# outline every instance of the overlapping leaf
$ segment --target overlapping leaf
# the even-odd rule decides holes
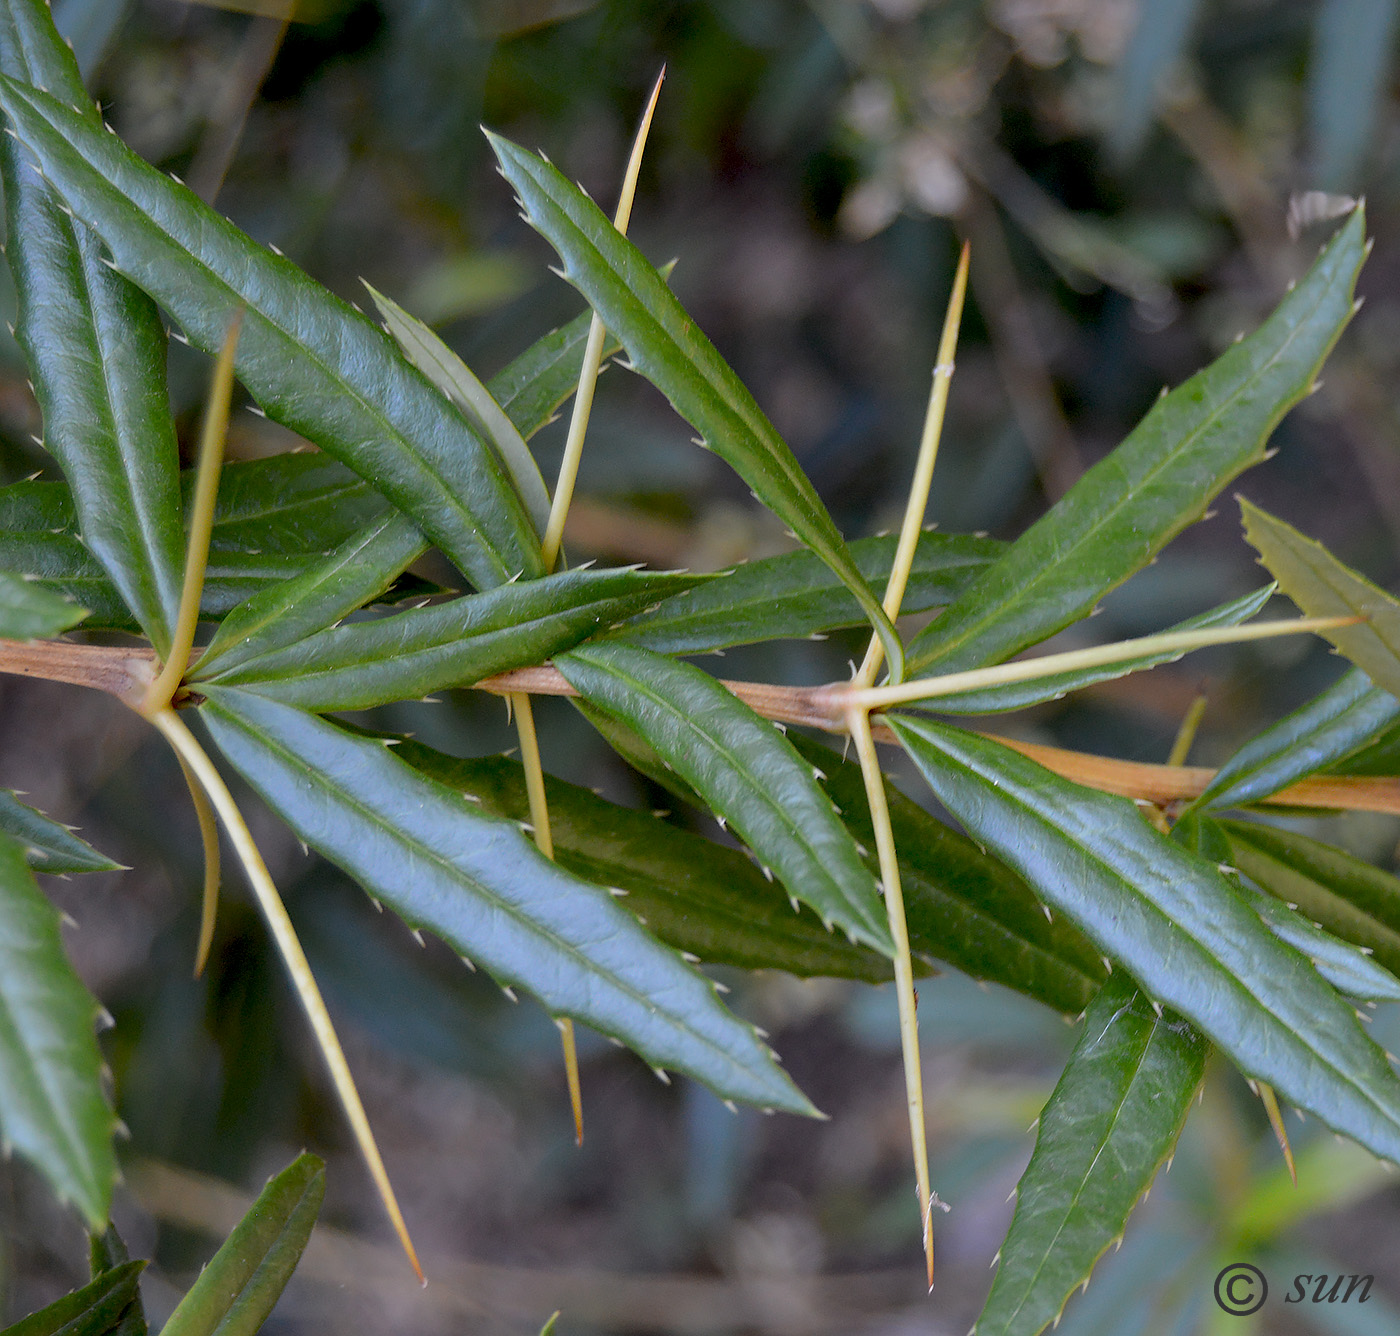
[[[60,937],[58,912],[39,891],[18,842],[0,835],[0,1128],[5,1140],[43,1172],[60,1198],[75,1203],[94,1232],[105,1229],[117,1167],[111,1141],[117,1119],[102,1093],[101,1060],[94,1032],[99,1007],[69,965]]]
[[[526,441],[553,419],[558,410],[576,391],[593,313],[586,311],[566,325],[539,340],[491,379],[485,387]],[[601,356],[608,357],[620,351],[622,345],[609,336],[605,340]]]
[[[313,282],[291,262],[252,241],[183,186],[141,161],[117,137],[42,92],[12,80],[0,80],[0,101],[27,150],[37,158],[51,184],[109,248],[116,267],[171,312],[193,344],[210,351],[221,345],[234,310],[244,309],[237,361],[238,376],[270,417],[303,435],[368,479],[411,518],[481,588],[542,572],[538,544],[529,516],[492,451],[442,393],[402,357],[387,336],[360,313]]]
[[[179,601],[183,541],[178,504],[178,457],[165,380],[166,335],[153,302],[104,264],[99,243],[43,180],[28,169],[20,146],[7,136],[0,148],[7,217],[7,253],[18,295],[17,338],[24,349],[44,421],[45,447],[59,460],[70,482],[84,541],[158,650],[166,652]],[[87,97],[72,51],[58,36],[43,0],[6,0],[0,8],[0,71],[20,83],[43,85],[67,103],[65,114],[90,135],[102,136],[100,116]]]
[[[1334,557],[1326,548],[1241,497],[1240,504],[1246,537],[1285,594],[1309,616],[1356,616],[1364,619],[1355,624],[1332,628],[1319,633],[1371,679],[1372,684],[1400,697],[1400,602]]]
[[[741,564],[718,580],[667,600],[656,609],[633,619],[609,637],[666,654],[692,653],[772,639],[806,637],[865,622],[858,601],[822,561],[811,552],[797,552]],[[1006,547],[995,539],[927,532],[920,536],[903,604],[904,612],[920,612],[948,603]],[[878,586],[888,579],[898,540],[893,536],[857,540],[848,547],[864,579]]]
[[[36,870],[53,873],[68,873],[118,870],[121,866],[96,850],[75,835],[70,828],[52,820],[34,808],[21,802],[13,791],[0,789],[0,833],[16,841],[21,847],[30,866]]]
[[[378,619],[351,623],[321,631],[220,673],[215,681],[249,686],[264,695],[316,711],[352,710],[423,695],[441,688],[470,684],[496,673],[536,664],[575,645],[602,628],[706,576],[621,569],[582,569],[506,585],[430,607],[411,609]]]
[[[708,963],[744,968],[780,969],[802,977],[835,976],[882,982],[893,977],[889,960],[824,929],[810,909],[794,912],[785,893],[765,878],[744,854],[692,834],[655,815],[610,803],[588,790],[547,776],[545,782],[556,862],[589,881],[627,891],[619,903],[663,941]],[[518,762],[502,757],[458,760],[411,741],[395,748],[398,759],[482,805],[485,812],[523,822],[530,817],[523,769]],[[928,943],[921,939],[914,949],[923,951]]]
[[[529,221],[556,249],[564,263],[564,277],[580,289],[606,326],[624,345],[633,367],[664,392],[678,413],[698,431],[704,443],[740,473],[758,498],[831,568],[853,594],[880,635],[895,679],[902,675],[903,649],[879,602],[856,565],[820,499],[790,451],[748,391],[668,288],[662,276],[582,191],[544,160],[488,132],[502,171],[522,201]]]
[[[1201,1080],[1209,1045],[1191,1025],[1157,1013],[1130,981],[1119,974],[1108,981],[1088,1009],[1080,1039],[1040,1117],[1035,1152],[1017,1188],[1017,1204],[992,1290],[973,1329],[977,1336],[1034,1336],[1057,1319],[1072,1290],[1087,1278],[1098,1258],[1122,1232],[1128,1216],[1172,1151]]]
[[[1124,967],[1151,998],[1180,1012],[1233,1058],[1246,1073],[1267,1081],[1279,1094],[1387,1159],[1400,1157],[1400,1080],[1360,1027],[1352,1008],[1325,983],[1302,955],[1275,939],[1214,866],[1158,835],[1126,800],[1081,788],[988,739],[928,721],[894,717],[889,721],[944,805],[980,842],[1019,871],[1045,901],[1070,916],[1100,949]]]
[[[321,1159],[305,1152],[268,1182],[262,1193],[204,1269],[163,1327],[161,1336],[256,1336],[290,1279],[309,1240],[324,1197],[326,1173]]]
[[[0,569],[0,638],[26,640],[56,636],[84,619],[89,611],[63,595],[43,587],[41,583]]]
[[[1049,513],[1024,533],[1008,552],[909,645],[908,672],[957,671],[1003,660],[1089,614],[1100,598],[1146,564],[1169,539],[1201,516],[1210,500],[1238,473],[1263,458],[1265,441],[1286,410],[1306,394],[1321,363],[1351,316],[1353,283],[1365,253],[1364,217],[1356,210],[1308,273],[1256,332],[1159,401],[1119,447],[1085,474]]]
[[[133,1305],[139,1305],[138,1284],[140,1274],[146,1264],[143,1260],[125,1263],[101,1273],[86,1285],[70,1293],[5,1329],[4,1336],[116,1336]]]
[[[572,1017],[624,1041],[654,1065],[690,1073],[722,1095],[799,1113],[814,1112],[753,1033],[719,1004],[708,982],[643,931],[601,887],[584,881],[542,856],[516,823],[489,816],[468,800],[401,763],[382,742],[354,736],[315,716],[242,690],[210,686],[202,715],[222,752],[295,832],[413,925],[429,929],[503,981],[533,991],[553,1014]]]
[[[598,642],[558,657],[555,665],[584,699],[632,729],[744,839],[763,865],[771,868],[792,895],[813,907],[824,922],[838,925],[856,940],[888,953],[893,950],[874,877],[862,861],[855,843],[806,763],[782,734],[712,678],[696,668],[632,646]]]

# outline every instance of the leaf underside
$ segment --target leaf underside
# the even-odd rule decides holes
[[[108,858],[77,837],[70,829],[20,801],[13,791],[0,789],[0,832],[19,843],[30,866],[37,871],[59,874],[119,870],[121,865]]]

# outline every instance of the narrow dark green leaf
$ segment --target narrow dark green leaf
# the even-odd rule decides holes
[[[418,698],[438,689],[468,685],[498,672],[538,664],[671,592],[707,577],[626,569],[582,569],[506,585],[437,605],[331,628],[245,662],[213,679],[223,683],[250,686],[263,695],[318,712],[361,709],[401,699]]]
[[[0,1336],[117,1336],[126,1315],[134,1305],[139,1307],[138,1284],[140,1274],[146,1265],[145,1261],[134,1261],[117,1266],[100,1274],[89,1283],[5,1329]]]
[[[160,1336],[255,1336],[271,1312],[294,1271],[311,1235],[325,1192],[325,1168],[320,1158],[305,1152],[271,1180],[169,1317]]]
[[[487,131],[503,173],[520,198],[530,223],[554,246],[564,263],[564,277],[581,291],[607,327],[622,342],[634,368],[664,392],[678,413],[698,431],[705,445],[731,465],[749,485],[759,501],[785,522],[837,575],[852,592],[880,634],[894,679],[902,677],[903,649],[875,594],[866,583],[816,492],[788,448],[746,388],[685,311],[660,274],[612,224],[589,198],[546,161]]]
[[[1326,773],[1341,775],[1381,777],[1400,777],[1400,714],[1396,719],[1377,733],[1371,740],[1327,767]]]
[[[1387,100],[1400,7],[1396,0],[1321,0],[1315,9],[1313,50],[1308,65],[1307,91],[1313,162],[1309,179],[1327,191],[1355,189],[1362,177],[1361,170],[1378,117]]]
[[[1231,1056],[1246,1074],[1266,1081],[1283,1097],[1387,1159],[1400,1157],[1400,1080],[1358,1023],[1354,1010],[1325,983],[1303,956],[1274,937],[1215,867],[1156,833],[1129,801],[1077,786],[991,740],[928,721],[893,717],[889,720],[940,800],[974,837],[1020,872],[1043,899],[1065,913],[1153,999],[1178,1011]]]
[[[1394,696],[1400,696],[1400,601],[1336,559],[1325,547],[1240,497],[1246,539],[1259,552],[1261,562],[1277,580],[1280,588],[1308,617],[1359,616],[1362,622],[1318,632],[1377,685]]]
[[[1003,660],[1089,614],[1099,599],[1145,565],[1177,533],[1200,517],[1211,499],[1238,473],[1262,459],[1268,435],[1289,408],[1308,392],[1318,368],[1351,316],[1354,281],[1365,254],[1364,216],[1356,210],[1309,272],[1256,332],[1159,401],[1119,447],[1088,471],[1050,512],[1022,535],[1010,550],[909,645],[908,672],[952,672]]]
[[[1373,685],[1364,673],[1353,667],[1324,692],[1244,745],[1222,767],[1191,808],[1204,811],[1243,806],[1268,797],[1351,754],[1400,717],[1400,700]]]
[[[570,1016],[628,1044],[654,1065],[688,1073],[726,1096],[810,1115],[812,1107],[777,1066],[751,1029],[724,1010],[707,982],[641,929],[603,888],[584,881],[542,856],[516,823],[489,816],[467,799],[406,766],[380,741],[357,737],[317,717],[248,692],[211,686],[202,713],[219,749],[298,835],[416,927],[428,928],[503,982],[535,992],[552,1014]]]
[[[1018,1185],[1016,1210],[1000,1255],[999,1269],[985,1305],[973,1329],[980,1336],[1034,1336],[1057,1319],[1074,1287],[1086,1280],[1098,1258],[1122,1232],[1128,1216],[1173,1150],[1201,1080],[1210,1045],[1190,1024],[1158,1014],[1130,981],[1119,974],[1107,982],[1087,1011],[1080,1039],[1040,1117],[1035,1151]]]
[[[210,676],[215,669],[223,674],[260,657],[290,647],[382,596],[404,569],[425,552],[428,544],[416,527],[398,511],[389,510],[321,560],[312,563],[296,576],[265,591],[229,613],[189,676],[196,679]]]
[[[1019,874],[928,813],[888,782],[887,802],[898,855],[911,948],[915,956],[946,962],[976,979],[994,982],[1019,991],[1067,1015],[1080,1014],[1107,974],[1092,944],[1063,915],[1051,919]],[[875,838],[860,767],[818,743],[794,733],[789,737],[801,755],[824,773],[823,786],[835,802],[846,826],[867,850],[867,863],[876,870]]]
[[[115,1226],[110,1225],[104,1234],[90,1236],[90,1270],[95,1281],[103,1274],[130,1262],[128,1251]],[[113,1327],[107,1332],[105,1336],[147,1336],[148,1327],[140,1294],[137,1290]]]
[[[889,960],[825,930],[810,909],[794,912],[786,895],[739,852],[683,830],[657,815],[615,805],[580,787],[546,776],[545,782],[556,861],[585,880],[627,891],[619,903],[662,941],[705,962],[749,969],[780,969],[800,977],[829,976],[884,982],[893,977]],[[406,764],[481,804],[483,811],[520,822],[530,819],[524,772],[519,762],[501,756],[466,760],[450,757],[412,741],[398,745],[394,754]]]
[[[866,622],[860,604],[816,554],[802,551],[741,564],[721,579],[669,599],[654,611],[637,617],[608,637],[667,654],[693,653],[771,639],[807,637]],[[920,536],[902,610],[917,613],[948,603],[1005,548],[1005,544],[989,538],[928,532]],[[883,585],[888,579],[898,541],[895,536],[861,539],[848,546],[862,576],[873,585]]]
[[[0,639],[29,640],[56,636],[84,619],[88,611],[63,595],[46,588],[38,581],[0,570]]]
[[[1231,862],[1256,883],[1330,933],[1371,952],[1377,962],[1393,974],[1400,975],[1400,879],[1323,842],[1296,833],[1257,823],[1228,820],[1219,822],[1230,842]]]
[[[268,414],[356,470],[406,513],[478,586],[489,587],[521,574],[535,576],[543,570],[533,526],[499,462],[450,401],[400,355],[390,340],[365,317],[312,281],[292,263],[252,241],[183,186],[144,163],[111,134],[38,90],[0,79],[0,101],[27,149],[37,157],[50,183],[106,244],[118,269],[170,311],[192,343],[208,351],[219,348],[235,310],[245,308],[237,358],[237,375]]]
[[[69,965],[60,937],[58,912],[38,890],[19,843],[4,835],[0,840],[0,1129],[6,1142],[41,1170],[60,1198],[76,1204],[93,1232],[105,1229],[117,1169],[111,1142],[117,1120],[102,1091],[102,1060],[93,1031],[100,1008]]]
[[[890,954],[892,950],[886,918],[874,878],[807,763],[773,724],[761,718],[712,678],[692,666],[628,645],[598,642],[557,657],[556,666],[583,698],[633,729],[748,844],[763,865],[773,870],[791,895],[813,907],[825,924],[837,924],[856,940]]]
[[[52,820],[34,808],[22,803],[13,791],[0,788],[0,832],[17,841],[24,851],[27,862],[34,870],[56,873],[120,870],[122,866],[103,855],[75,835],[70,828]]]
[[[927,702],[927,707],[941,714],[972,714],[1010,711],[1061,698],[1070,692],[1098,682],[1110,680],[1181,659],[1182,651],[1143,656],[1111,665],[1063,673],[1040,679],[938,697]],[[1165,633],[1238,625],[1256,614],[1273,595],[1274,587],[1270,585],[1167,628]]]
[[[540,339],[489,381],[486,388],[525,439],[529,439],[552,420],[559,409],[576,391],[592,316],[592,311],[586,311],[565,326]],[[621,350],[621,344],[610,338],[605,339],[603,357],[609,357]]]
[[[44,421],[45,446],[60,462],[71,484],[84,540],[160,653],[166,652],[179,602],[183,541],[178,499],[178,454],[165,381],[166,335],[153,302],[103,263],[98,239],[74,219],[71,208],[31,170],[17,141],[6,135],[0,150],[7,219],[7,253],[19,301],[15,335],[25,352]],[[0,71],[19,85],[40,84],[65,100],[64,114],[89,135],[102,136],[100,116],[85,93],[73,52],[59,36],[43,0],[6,0],[0,8]]]

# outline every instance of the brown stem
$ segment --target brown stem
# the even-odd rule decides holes
[[[106,691],[136,709],[156,672],[155,654],[149,649],[81,645],[60,641],[21,641],[0,639],[0,672],[74,684]]]

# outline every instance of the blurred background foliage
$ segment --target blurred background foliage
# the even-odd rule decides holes
[[[1178,382],[1258,321],[1315,252],[1334,195],[1366,193],[1378,246],[1360,284],[1369,302],[1328,366],[1325,388],[1279,428],[1279,457],[1246,477],[1243,489],[1382,583],[1394,582],[1400,543],[1400,115],[1393,86],[1398,0],[301,0],[289,22],[274,0],[54,0],[107,117],[131,144],[351,300],[362,276],[434,325],[483,378],[581,308],[490,168],[479,122],[540,148],[610,207],[637,111],[660,65],[669,68],[631,233],[656,261],[678,257],[674,286],[767,408],[851,537],[890,527],[901,508],[952,264],[961,237],[973,241],[972,295],[931,509],[943,527],[1014,536],[1126,433],[1164,385]],[[208,976],[192,981],[199,841],[176,771],[137,718],[66,687],[0,680],[0,783],[17,787],[135,870],[49,886],[73,920],[72,955],[117,1022],[105,1038],[129,1139],[119,1220],[134,1254],[154,1252],[147,1306],[168,1310],[247,1191],[304,1144],[330,1159],[326,1241],[314,1248],[269,1330],[528,1333],[561,1307],[560,1332],[964,1333],[980,1305],[1037,1114],[1074,1039],[1072,1026],[1018,997],[946,973],[921,988],[935,1183],[943,1198],[938,1289],[922,1298],[892,998],[880,989],[772,975],[730,978],[736,1007],[763,1026],[829,1123],[730,1114],[698,1087],[663,1087],[633,1058],[583,1036],[587,1144],[573,1149],[554,1028],[529,1000],[514,1005],[431,941],[424,947],[264,816],[255,827],[329,996],[434,1284],[421,1295],[403,1273],[256,914],[232,883]],[[1223,1068],[1212,1073],[1177,1160],[1061,1330],[1115,1334],[1252,1329],[1215,1313],[1209,1287],[1221,1262],[1255,1258],[1282,1293],[1294,1272],[1375,1273],[1367,1306],[1269,1304],[1254,1331],[1400,1331],[1399,1196],[1367,1156],[1297,1126],[1303,1188],[1286,1183],[1258,1102]],[[711,568],[785,547],[784,536],[648,388],[616,368],[603,377],[569,545],[577,554]],[[1338,674],[1322,646],[1276,643],[1201,655],[992,725],[1069,746],[1158,761],[1198,691],[1210,702],[1192,760],[1209,765]],[[1153,631],[1259,582],[1229,504],[1111,599],[1093,629],[1104,637]],[[0,1170],[3,1308],[10,1321],[81,1277],[79,1228],[20,1165]],[[465,755],[511,747],[500,704],[457,693],[443,704],[384,711],[370,721]],[[547,767],[624,801],[660,805],[558,701],[539,707]],[[0,481],[52,468],[30,442],[39,422],[16,347],[0,343]],[[732,653],[725,674],[808,683],[842,676],[859,643],[836,639]],[[1387,817],[1300,820],[1391,868],[1400,831]],[[208,364],[174,345],[171,392],[188,435],[197,419]],[[294,447],[288,434],[242,412],[230,448],[244,458]],[[1400,1022],[1381,1014],[1374,1030],[1400,1052]],[[537,437],[547,478],[563,438]]]

